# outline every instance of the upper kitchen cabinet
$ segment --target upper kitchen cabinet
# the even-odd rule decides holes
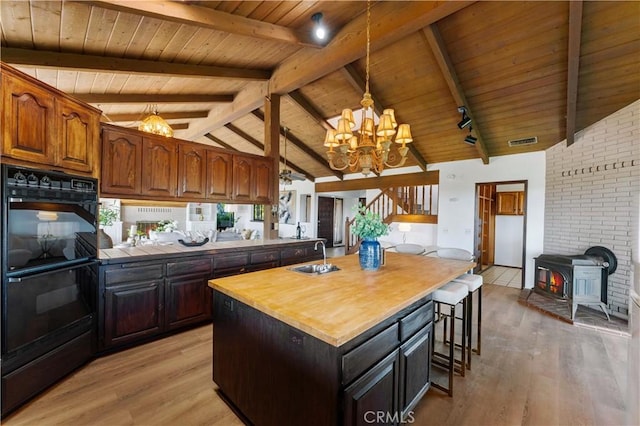
[[[234,201],[261,204],[271,204],[271,197],[272,181],[273,181],[271,160],[267,158],[249,156],[233,155],[233,192],[232,197]]]
[[[198,202],[231,202],[253,204],[270,204],[274,182],[272,161],[268,158],[226,150],[198,143],[149,134],[136,130],[119,127],[102,123],[102,160],[101,191],[103,196],[121,197],[162,201],[176,201],[176,199]]]
[[[142,167],[142,194],[156,198],[172,198],[177,196],[177,168],[176,141],[162,136],[149,136],[143,138]]]
[[[225,153],[218,150],[207,150],[207,160],[206,171],[207,175],[206,184],[206,198],[209,200],[223,201],[232,199],[233,181],[233,156],[229,153]]]
[[[194,143],[185,142],[181,142],[178,147],[178,196],[180,197],[201,199],[205,197],[206,193],[207,173],[207,151],[205,147]]]
[[[508,192],[496,192],[497,202],[497,215],[524,215],[524,191],[510,191]]]
[[[102,137],[102,167],[100,184],[102,196],[112,195],[116,197],[123,195],[140,195],[142,186],[142,154],[143,142],[141,134],[135,134],[128,130],[119,128],[115,126],[103,124]]]
[[[28,165],[42,165],[66,171],[77,172],[94,176],[98,175],[97,163],[99,122],[100,111],[76,100],[52,87],[45,84],[2,63],[2,82],[1,95],[3,104],[1,142],[2,156],[16,161],[12,162]]]

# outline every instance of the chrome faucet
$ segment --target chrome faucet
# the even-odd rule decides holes
[[[318,244],[322,244],[323,258],[323,265],[326,265],[326,247],[324,241],[320,240],[315,242],[314,250],[317,251],[318,247]]]

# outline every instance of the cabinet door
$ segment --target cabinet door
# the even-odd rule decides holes
[[[207,153],[205,148],[190,144],[180,143],[178,150],[178,196],[185,197],[204,199],[206,195],[207,161],[206,157]]]
[[[518,215],[518,192],[497,192],[497,215]]]
[[[122,344],[162,332],[163,318],[162,312],[163,300],[163,280],[155,280],[146,282],[108,287],[105,290],[104,346],[108,348],[115,345]]]
[[[399,424],[399,414],[397,410],[398,368],[399,354],[397,349],[373,366],[370,370],[344,390],[344,426],[378,424]],[[384,418],[380,419],[376,417],[378,413],[382,413]]]
[[[251,178],[253,163],[252,158],[235,155],[233,157],[233,191],[232,198],[236,201],[243,201],[250,202],[253,197],[252,179]]]
[[[142,143],[142,137],[118,130],[104,128],[102,135],[102,142],[103,146],[102,153],[101,192],[106,194],[121,195],[136,195],[141,193]]]
[[[58,128],[58,140],[59,148],[57,161],[59,165],[65,168],[85,172],[92,172],[94,168],[95,155],[98,142],[99,116],[96,112],[90,111],[78,103],[68,99],[58,99],[57,104]]]
[[[56,134],[55,105],[54,96],[46,90],[12,75],[3,72],[2,79],[2,101],[3,105],[2,122],[2,154],[16,159],[42,164],[55,164],[56,152],[54,141]]]
[[[188,277],[179,277],[167,279],[165,291],[165,321],[168,329],[175,329],[190,324],[199,322],[210,319],[212,314],[211,306],[212,302],[212,292],[208,285],[208,275],[197,275]]]
[[[207,163],[206,168],[207,172],[206,197],[211,200],[229,200],[232,198],[233,162],[231,154],[208,150],[207,153]]]
[[[171,139],[162,138],[143,137],[142,165],[142,195],[149,196],[157,196],[166,198],[176,196],[177,179],[177,166],[175,140]]]
[[[400,377],[399,396],[400,412],[403,420],[407,419],[411,410],[415,407],[424,394],[426,393],[430,386],[431,347],[432,331],[432,323],[430,323],[400,347]]]
[[[272,185],[274,178],[272,175],[272,161],[266,158],[264,159],[254,159],[253,171],[253,192],[252,201],[261,204],[271,204],[272,194]]]

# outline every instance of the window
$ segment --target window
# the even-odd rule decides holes
[[[252,221],[264,221],[264,205],[253,205],[253,210]]]

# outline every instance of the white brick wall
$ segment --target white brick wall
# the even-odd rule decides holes
[[[640,192],[640,104],[639,100],[577,134],[574,145],[567,147],[564,141],[546,150],[546,182],[544,252],[560,254],[580,254],[593,245],[604,246],[613,251],[618,261],[618,267],[615,273],[609,276],[608,297],[608,306],[611,314],[623,318],[628,318],[628,301],[631,284],[631,223],[633,194]]]

